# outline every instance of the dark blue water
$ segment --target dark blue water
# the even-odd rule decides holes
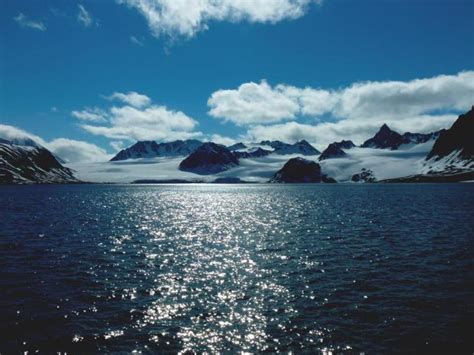
[[[474,322],[474,184],[447,185],[283,185],[79,186],[27,186],[0,187],[0,352],[39,351],[98,352],[174,352],[183,351],[234,352],[240,350],[255,352],[289,351],[314,353],[331,351],[354,353],[472,353]]]

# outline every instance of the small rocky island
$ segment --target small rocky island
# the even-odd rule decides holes
[[[337,181],[321,173],[321,165],[313,161],[298,157],[297,158],[293,158],[287,161],[283,168],[276,172],[269,182],[274,183],[319,183],[323,182],[328,183],[333,183]]]

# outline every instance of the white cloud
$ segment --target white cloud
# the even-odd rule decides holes
[[[132,92],[124,93],[116,92],[111,95],[107,97],[105,97],[109,100],[117,100],[130,105],[134,107],[140,108],[148,106],[151,104],[151,99],[147,96],[136,92]]]
[[[0,138],[7,139],[5,140],[26,139],[30,139],[34,141],[36,143],[42,146],[46,146],[46,142],[40,137],[36,135],[34,135],[28,132],[13,126],[0,124]]]
[[[337,116],[355,118],[359,117],[376,118],[381,116],[399,118],[428,113],[438,110],[451,110],[462,111],[468,109],[474,102],[474,71],[466,71],[453,75],[442,75],[425,79],[418,79],[406,82],[396,81],[359,83],[334,94],[338,96],[334,111]]]
[[[58,138],[48,142],[38,136],[13,126],[5,125],[0,124],[0,138],[3,138],[7,140],[20,139],[29,139],[51,151],[52,153],[68,162],[99,161],[106,161],[110,159],[110,155],[103,149],[96,145],[87,142],[62,138]]]
[[[144,46],[144,40],[142,39],[138,39],[138,38],[134,36],[130,36],[130,41],[135,44],[142,47]]]
[[[453,75],[442,75],[425,79],[420,79],[404,82],[398,81],[370,82],[356,83],[348,87],[337,90],[326,90],[307,87],[300,88],[283,84],[272,87],[265,81],[258,84],[252,82],[243,84],[233,90],[221,90],[214,92],[208,100],[209,112],[211,116],[241,125],[272,122],[294,119],[298,116],[311,116],[316,117],[327,114],[339,119],[402,119],[419,115],[426,115],[436,111],[460,111],[467,110],[474,102],[474,71],[466,71]]]
[[[110,110],[110,125],[106,126],[102,126],[82,125],[81,127],[92,134],[99,135],[114,139],[139,140],[162,140],[185,139],[199,136],[203,133],[193,131],[198,123],[194,120],[182,112],[170,110],[164,106],[159,106],[154,105],[142,110],[131,106],[113,107]]]
[[[36,21],[28,18],[27,16],[22,13],[19,13],[15,18],[14,16],[14,21],[18,23],[21,27],[34,29],[35,30],[42,31],[46,31],[46,27],[44,23],[40,21]]]
[[[210,109],[209,114],[214,117],[233,122],[239,125],[245,125],[259,123],[269,123],[281,121],[285,119],[293,119],[299,111],[299,106],[297,100],[289,95],[287,95],[279,89],[273,89],[265,80],[259,84],[251,82],[240,85],[237,90],[220,90],[213,93],[207,102]]]
[[[104,122],[107,120],[107,116],[108,116],[107,112],[101,109],[96,107],[94,108],[89,108],[87,107],[80,111],[76,111],[76,110],[71,112],[71,115],[81,120],[87,121],[98,122]]]
[[[134,92],[122,93],[116,92],[111,95],[104,97],[109,101],[115,100],[124,103],[124,106],[112,106],[106,110],[102,109],[94,109],[86,108],[81,111],[73,111],[71,115],[82,120],[88,120],[97,124],[81,124],[80,126],[86,131],[95,135],[103,136],[111,139],[132,141],[139,140],[171,140],[178,139],[199,138],[203,137],[203,133],[194,131],[194,130],[199,123],[182,112],[169,109],[165,106],[153,104],[151,100],[148,96]],[[118,150],[119,142],[113,142],[113,148]],[[100,122],[104,122],[104,124],[98,124]]]
[[[59,138],[53,140],[45,146],[55,154],[69,163],[82,162],[92,162],[107,161],[113,156],[109,154],[102,148],[96,145],[87,142],[63,138]]]
[[[115,152],[119,152],[120,150],[124,149],[124,145],[125,146],[123,141],[112,141],[109,143],[112,148],[113,148]]]
[[[77,21],[83,25],[85,27],[89,27],[93,25],[94,21],[92,16],[86,9],[82,4],[78,4],[78,10],[77,17]]]
[[[226,21],[235,22],[246,21],[252,23],[275,23],[287,19],[295,19],[304,15],[311,3],[317,3],[321,1],[303,0],[201,0],[197,1],[181,0],[116,0],[121,3],[137,10],[144,16],[153,35],[157,37],[164,35],[172,37],[181,36],[191,38],[198,32],[208,28],[208,23],[215,21]]]
[[[212,134],[209,138],[208,140],[215,143],[220,144],[226,145],[227,146],[232,145],[236,143],[236,141],[235,139],[230,137],[224,136],[217,134]]]

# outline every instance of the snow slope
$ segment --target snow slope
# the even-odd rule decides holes
[[[239,165],[221,173],[204,176],[179,170],[179,165],[183,157],[160,157],[148,159],[136,159],[123,161],[94,163],[81,163],[71,164],[67,166],[77,171],[78,178],[85,181],[98,182],[128,183],[137,180],[169,180],[176,179],[211,182],[217,178],[228,177],[237,177],[244,181],[259,182],[267,182],[289,159],[303,155],[296,154],[284,155],[271,154],[266,157],[239,159]],[[403,145],[397,150],[393,150],[366,148],[353,148],[346,151],[347,156],[343,157],[318,161],[318,155],[305,156],[306,159],[313,160],[321,165],[323,173],[335,179],[339,182],[348,182],[354,174],[359,173],[362,168],[371,169],[378,180],[406,176],[421,173],[424,166],[426,154],[431,150],[434,140],[420,144]]]
[[[10,184],[51,183],[75,183],[79,182],[75,177],[72,170],[61,165],[54,155],[46,149],[41,147],[17,145],[0,143],[0,184]]]

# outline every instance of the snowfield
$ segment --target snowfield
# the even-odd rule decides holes
[[[434,144],[434,140],[419,144],[409,144],[403,145],[397,150],[366,148],[354,148],[346,150],[347,156],[343,157],[318,161],[319,155],[307,156],[296,154],[283,155],[273,154],[264,157],[256,158],[240,159],[238,166],[214,175],[200,175],[178,170],[179,164],[185,157],[163,157],[138,159],[110,162],[66,164],[68,167],[76,171],[76,176],[83,181],[106,183],[128,183],[138,180],[172,180],[176,179],[199,182],[213,182],[216,178],[235,177],[245,181],[260,183],[268,181],[289,159],[300,156],[306,159],[316,161],[321,165],[323,173],[335,179],[339,182],[349,182],[353,174],[359,173],[362,168],[371,169],[378,180],[401,177],[421,173],[426,163],[424,159]]]

